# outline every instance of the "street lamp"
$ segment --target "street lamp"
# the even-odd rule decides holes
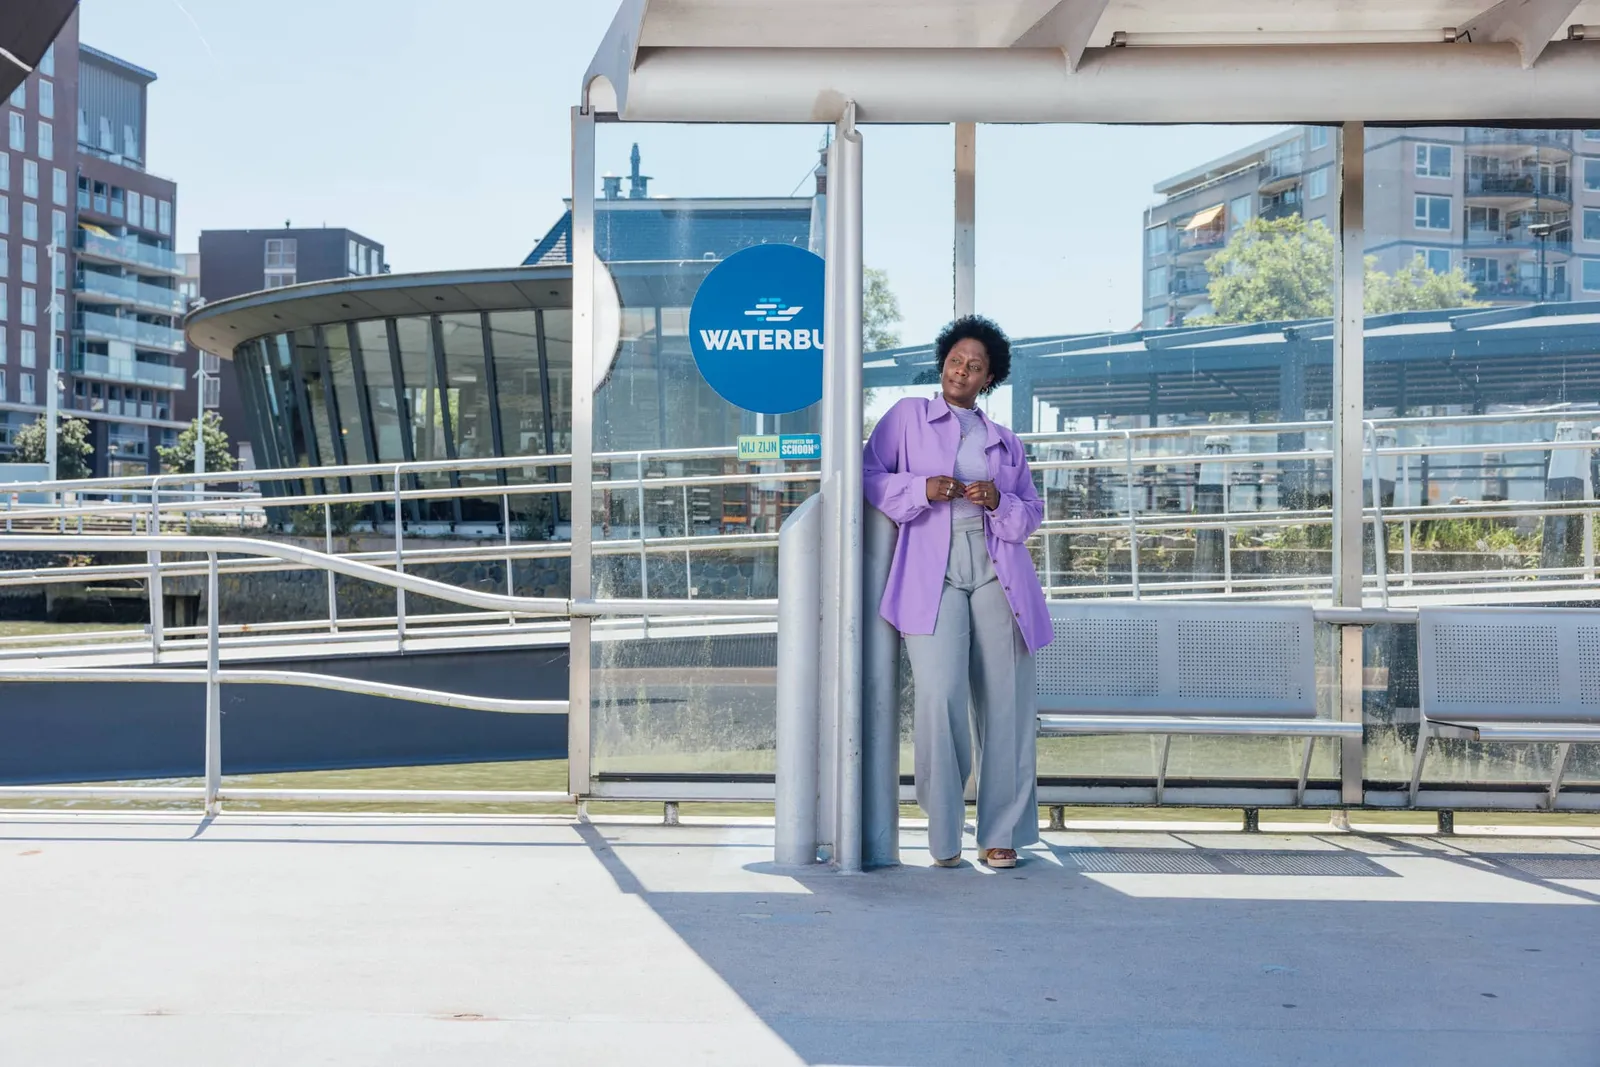
[[[1546,299],[1546,240],[1556,227],[1551,223],[1531,223],[1527,228],[1529,233],[1538,240],[1539,302],[1543,303]]]

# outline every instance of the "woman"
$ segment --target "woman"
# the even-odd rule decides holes
[[[1018,848],[1037,841],[1035,670],[1031,654],[1051,640],[1052,626],[1026,541],[1044,517],[1022,445],[1011,431],[992,423],[975,403],[1007,378],[1011,357],[1009,339],[992,321],[971,315],[948,325],[936,340],[942,388],[937,398],[903,398],[880,420],[866,445],[863,468],[866,500],[899,524],[899,537],[879,612],[903,634],[912,669],[915,694],[915,771],[917,799],[929,818],[929,847],[938,867],[959,866],[965,810],[963,788],[973,764],[972,735],[977,739],[977,839],[980,861],[996,869],[1016,866]]]

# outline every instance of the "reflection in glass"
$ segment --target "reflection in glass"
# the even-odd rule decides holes
[[[401,462],[408,459],[403,440],[403,420],[389,350],[386,320],[369,320],[357,324],[357,338],[367,386],[368,402],[373,424],[372,428],[378,462]]]
[[[466,460],[495,456],[493,401],[488,383],[484,332],[480,313],[442,315],[437,319],[445,362],[445,388],[450,428],[453,432],[456,458]],[[463,499],[460,506],[462,520],[477,523],[500,523],[504,514],[500,499]],[[504,473],[488,470],[467,470],[460,473],[458,478],[461,485],[495,484],[504,478]]]
[[[344,463],[361,464],[373,462],[367,446],[357,388],[356,371],[347,325],[342,323],[322,328],[335,397],[338,427],[344,454]]]
[[[530,311],[495,312],[490,315],[494,361],[502,430],[507,455],[531,455],[553,451],[547,446],[543,399],[544,387],[540,367],[536,312]]]

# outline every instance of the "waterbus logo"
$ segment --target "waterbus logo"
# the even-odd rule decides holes
[[[748,410],[772,414],[796,411],[819,401],[822,393],[823,307],[824,267],[822,259],[803,248],[771,243],[743,249],[715,266],[702,282],[689,311],[689,340],[697,365],[708,384],[728,402]]]

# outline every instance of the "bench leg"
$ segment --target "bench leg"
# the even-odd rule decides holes
[[[1250,833],[1260,833],[1259,814],[1259,809],[1253,808],[1245,808],[1243,811],[1243,832]]]
[[[1060,805],[1051,805],[1049,808],[1049,820],[1048,829],[1052,831],[1065,831],[1064,818],[1064,806]]]
[[[1431,738],[1431,726],[1425,719],[1419,723],[1419,734],[1416,745],[1413,774],[1409,786],[1409,806],[1415,808],[1417,800],[1422,772],[1427,753],[1428,744]]]
[[[1571,744],[1564,742],[1558,745],[1553,776],[1547,791],[1546,810],[1554,810],[1570,755]]]
[[[1155,802],[1158,806],[1162,804],[1164,799],[1165,780],[1167,771],[1170,749],[1171,735],[1162,735],[1160,741],[1156,772]]]
[[[1307,736],[1304,741],[1296,795],[1296,806],[1304,805],[1315,740],[1315,736]]]
[[[1454,812],[1451,810],[1439,810],[1437,813],[1437,832],[1441,835],[1454,835]]]

